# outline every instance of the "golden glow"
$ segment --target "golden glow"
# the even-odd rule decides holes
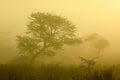
[[[118,9],[120,9],[120,1],[118,0],[109,0],[107,1],[106,2],[106,3],[109,7],[110,5],[110,8],[114,10],[118,10],[119,11]]]
[[[60,16],[66,17],[74,23],[77,27],[77,32],[80,36],[85,34],[88,33],[96,32],[107,38],[110,41],[111,45],[110,47],[113,51],[113,52],[109,51],[108,49],[109,54],[114,52],[116,53],[120,53],[120,49],[119,51],[120,45],[120,0],[1,0],[0,3],[0,31],[8,31],[13,33],[14,35],[19,34],[25,32],[25,28],[27,24],[29,15],[33,12],[38,12],[36,11],[45,12],[49,12],[55,14],[62,15]]]

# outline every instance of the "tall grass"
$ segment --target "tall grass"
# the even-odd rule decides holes
[[[85,67],[73,66],[64,66],[57,64],[49,64],[37,66],[31,65],[21,65],[5,64],[1,64],[0,67],[0,80],[89,80],[88,75],[88,73]],[[91,72],[90,80],[120,80],[119,77],[119,75],[118,77],[116,73],[115,75],[115,72],[113,68],[102,68],[104,69],[93,70],[92,74]]]

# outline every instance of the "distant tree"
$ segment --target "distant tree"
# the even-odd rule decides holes
[[[109,42],[105,39],[96,33],[91,33],[93,34],[88,35],[86,39],[86,41],[90,42],[91,46],[97,49],[99,51],[96,53],[100,54],[101,50],[102,50],[109,46]]]
[[[101,37],[101,36],[96,33],[93,33],[89,35],[85,38],[85,41],[89,42],[92,47],[96,48],[98,52],[96,53],[98,54],[100,54],[101,50],[102,50],[107,47],[109,46],[109,42],[105,39]],[[96,61],[99,57],[99,55],[98,56],[91,59],[87,59],[83,57],[79,57],[79,59],[80,59],[86,64],[88,72],[88,76],[89,80],[91,79],[91,76],[92,68],[96,63]]]
[[[34,61],[37,57],[41,55],[46,54],[54,53],[55,50],[62,49],[63,45],[67,44],[80,43],[81,41],[81,39],[77,38],[75,34],[75,25],[74,25],[69,21],[65,18],[63,18],[60,16],[55,15],[48,13],[44,13],[36,12],[38,13],[33,13],[29,19],[31,20],[27,26],[27,31],[25,36],[17,36],[18,43],[18,47],[20,51],[20,53],[28,53],[32,55],[32,59],[30,60]]]

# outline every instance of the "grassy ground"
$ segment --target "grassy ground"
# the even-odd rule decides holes
[[[104,68],[104,67],[100,69],[97,69],[97,68],[93,70],[92,71],[90,75],[91,76],[88,76],[88,72],[86,68],[85,67],[75,66],[64,66],[56,64],[50,64],[38,66],[30,65],[21,65],[1,64],[0,67],[0,80],[120,80],[119,75],[119,67],[116,67],[112,68],[114,67]]]

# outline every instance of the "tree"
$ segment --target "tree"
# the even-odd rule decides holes
[[[54,53],[55,50],[62,49],[63,45],[67,44],[80,43],[81,41],[81,39],[77,38],[75,34],[75,25],[74,25],[69,21],[65,18],[63,18],[60,16],[55,15],[48,13],[42,13],[39,12],[31,14],[30,21],[28,25],[27,26],[27,31],[25,36],[17,36],[18,43],[18,47],[20,51],[20,53],[25,53],[29,54],[28,53],[32,55],[32,59],[30,60],[34,61],[38,56],[45,54]]]
[[[97,54],[99,54],[100,54],[101,50],[109,46],[109,42],[105,39],[101,37],[101,36],[96,33],[93,33],[89,35],[85,38],[85,41],[89,42],[91,46],[97,49],[98,50]],[[86,64],[88,72],[88,76],[89,80],[91,79],[91,76],[92,68],[96,63],[96,61],[99,57],[99,55],[98,56],[91,59],[87,59],[83,57],[79,57],[79,59],[80,59]]]
[[[96,63],[96,61],[97,57],[95,57],[91,59],[87,59],[83,57],[80,57],[79,55],[79,59],[80,59],[86,64],[88,72],[88,79],[90,80],[91,78],[92,68]]]
[[[91,46],[97,49],[99,51],[96,53],[100,54],[101,50],[102,50],[107,47],[109,46],[109,42],[105,39],[96,33],[91,33],[93,34],[88,35],[86,39],[86,41],[90,42]]]

